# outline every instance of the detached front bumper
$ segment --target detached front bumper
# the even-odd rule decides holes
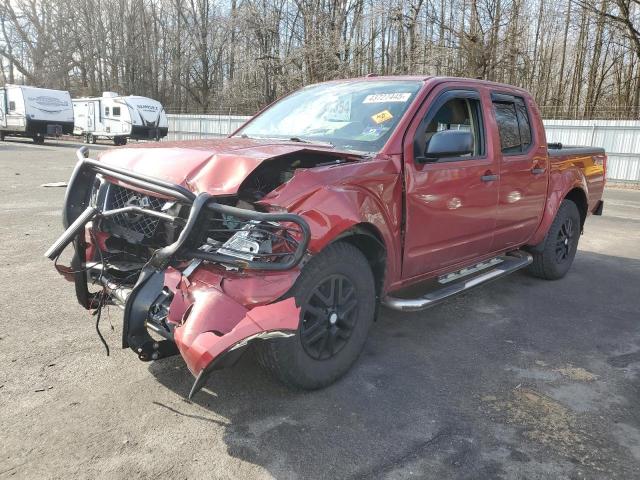
[[[219,204],[207,193],[195,194],[181,186],[85,158],[89,150],[85,147],[77,152],[79,159],[67,188],[63,213],[64,232],[45,254],[50,260],[56,260],[67,246],[73,242],[75,251],[71,265],[65,274],[74,281],[78,302],[87,309],[96,307],[98,296],[89,293],[88,283],[99,283],[111,302],[124,308],[123,348],[130,347],[142,361],[150,361],[180,352],[196,380],[189,396],[199,391],[210,371],[235,363],[250,341],[292,336],[298,328],[299,310],[293,298],[284,298],[298,276],[297,266],[305,254],[310,236],[308,224],[299,215],[263,213]],[[138,215],[156,216],[165,222],[175,222],[182,229],[174,242],[155,250],[133,284],[124,285],[110,277],[105,265],[87,258],[86,249],[100,249],[100,244],[84,237],[88,223],[122,213],[125,209]],[[207,209],[249,221],[294,225],[300,233],[295,250],[275,262],[256,259],[249,260],[195,248],[192,236]],[[98,174],[109,181],[118,182],[190,207],[188,218],[175,218],[170,215],[138,206],[129,206],[117,210],[104,210],[92,191]],[[214,264],[220,268],[207,268],[203,262]],[[226,276],[224,268],[234,270]]]

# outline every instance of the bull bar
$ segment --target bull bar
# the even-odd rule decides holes
[[[150,264],[158,269],[166,268],[170,260],[179,252],[186,258],[222,263],[235,268],[276,271],[287,270],[296,266],[302,259],[307,249],[310,238],[310,229],[306,221],[298,215],[287,213],[263,213],[217,203],[214,197],[205,192],[195,194],[182,186],[117,167],[107,165],[88,158],[88,147],[82,147],[77,152],[78,161],[71,176],[66,192],[63,213],[63,223],[66,230],[45,253],[46,257],[52,260],[56,259],[68,245],[82,233],[86,224],[96,217],[108,217],[128,211],[155,216],[168,221],[183,220],[160,212],[135,206],[115,210],[103,211],[95,205],[90,205],[90,195],[97,174],[116,179],[125,183],[187,205],[192,205],[188,218],[180,234],[175,242],[155,251]],[[183,251],[183,247],[189,239],[204,209],[247,220],[281,223],[293,223],[299,227],[301,236],[294,252],[285,261],[277,263],[239,259],[223,254],[193,249]]]
[[[149,311],[163,288],[166,270],[172,259],[179,255],[180,259],[205,260],[243,269],[279,271],[294,268],[305,255],[310,239],[310,230],[306,221],[298,215],[286,213],[262,213],[220,204],[206,192],[196,194],[179,185],[117,167],[106,165],[88,158],[88,147],[82,147],[77,152],[78,161],[71,176],[65,195],[63,221],[66,230],[44,254],[48,258],[55,261],[69,244],[74,243],[75,248],[70,271],[73,277],[78,302],[86,309],[96,307],[96,294],[90,294],[88,290],[87,273],[105,266],[97,263],[90,267],[85,259],[85,245],[84,232],[86,224],[95,218],[107,217],[126,212],[153,215],[167,221],[179,223],[183,228],[175,242],[154,251],[151,258],[143,268],[133,286],[115,288],[110,282],[108,274],[100,274],[99,280],[115,302],[124,308],[122,343],[123,348],[130,347],[143,362],[179,353],[173,338],[173,332],[155,328],[154,322],[149,319]],[[299,227],[300,238],[294,251],[284,261],[277,263],[240,259],[218,253],[185,247],[204,210],[209,210],[251,221],[291,223]],[[98,173],[106,179],[116,179],[124,183],[191,207],[187,219],[136,206],[107,210],[102,210],[91,198]],[[244,348],[228,350],[213,362],[206,371],[233,363]],[[148,328],[166,339],[158,342],[149,335]]]

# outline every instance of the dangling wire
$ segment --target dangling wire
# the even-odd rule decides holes
[[[106,300],[106,289],[104,289],[97,295],[98,303],[96,309],[93,314],[96,316],[96,321],[95,325],[96,331],[100,339],[106,350],[106,355],[108,356],[110,355],[110,351],[109,347],[100,330],[99,324],[100,324],[102,309],[105,304]]]

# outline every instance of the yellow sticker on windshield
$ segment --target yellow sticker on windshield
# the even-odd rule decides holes
[[[394,117],[393,116],[388,110],[384,110],[374,115],[371,118],[376,124],[380,124],[390,120]]]

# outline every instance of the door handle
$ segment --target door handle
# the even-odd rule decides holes
[[[533,168],[532,167],[531,172],[532,174],[537,175],[543,174],[545,172],[545,168],[537,166]]]
[[[481,180],[484,182],[490,182],[498,180],[499,176],[500,175],[488,173],[481,177]]]

